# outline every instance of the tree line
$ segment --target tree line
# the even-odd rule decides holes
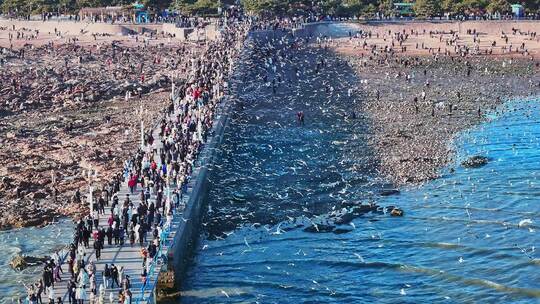
[[[447,15],[452,16],[477,14],[476,15],[500,13],[502,15],[512,13],[511,4],[523,4],[526,14],[540,14],[540,0],[423,0],[403,0],[399,1],[385,0],[321,0],[317,1],[309,0],[242,0],[245,10],[254,14],[285,15],[298,15],[308,13],[316,15],[326,15],[338,17],[351,17],[355,16],[370,17],[377,15],[390,16],[400,14],[393,3],[398,2],[412,3],[412,11],[415,16],[420,17],[431,17]]]
[[[0,0],[0,8],[3,13],[7,13],[19,15],[39,14],[46,13],[73,14],[82,8],[89,7],[121,6],[130,7],[136,2],[153,11],[161,11],[168,9],[178,11],[186,15],[206,15],[217,14],[219,5],[229,5],[234,3],[234,0],[141,0],[137,1],[129,0]]]
[[[311,15],[320,16],[351,17],[355,16],[370,17],[377,15],[391,16],[399,13],[396,9],[393,0],[240,0],[245,10],[250,13],[259,15],[282,16],[290,16]],[[511,13],[511,4],[523,4],[526,14],[540,14],[540,0],[415,0],[400,0],[404,2],[413,3],[413,13],[418,17],[430,17],[446,15],[454,16],[475,14],[479,15],[488,13],[492,14],[497,13],[504,15]],[[126,0],[0,0],[0,7],[4,13],[31,14],[51,12],[65,14],[77,12],[81,7],[126,6],[131,5],[134,1]],[[160,11],[166,9],[176,10],[186,15],[206,15],[217,14],[219,6],[235,4],[237,0],[140,0],[137,2],[154,11]]]

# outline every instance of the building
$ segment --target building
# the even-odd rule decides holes
[[[143,5],[137,4],[132,5],[134,6],[118,6],[96,7],[95,8],[89,7],[81,8],[79,12],[79,16],[81,20],[87,20],[105,22],[124,22],[147,23],[150,21],[148,12],[145,9]]]

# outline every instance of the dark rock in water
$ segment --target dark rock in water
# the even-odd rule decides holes
[[[356,215],[361,215],[370,212],[376,211],[378,206],[374,204],[364,204],[357,206],[352,209],[352,213]]]
[[[332,232],[335,234],[341,234],[348,233],[353,231],[353,228],[352,227],[348,228],[342,227],[338,227],[340,228],[335,228]]]
[[[313,233],[318,233],[331,232],[334,230],[335,226],[331,225],[326,225],[322,224],[318,225],[314,224],[304,229],[303,231]]]
[[[387,190],[382,190],[380,193],[381,196],[386,196],[395,195],[400,193],[400,191],[396,189],[385,189]]]
[[[393,208],[395,209],[392,209],[391,213],[390,211],[391,216],[403,216],[403,210],[402,210],[398,208]]]
[[[335,220],[335,223],[339,225],[342,224],[346,224],[350,222],[358,216],[352,213],[347,213],[340,217]]]
[[[10,266],[14,269],[20,271],[32,266],[36,266],[42,264],[46,262],[51,258],[47,257],[36,257],[20,255],[15,255],[10,262]]]
[[[488,162],[488,158],[483,156],[477,156],[479,155],[471,157],[470,158],[462,162],[461,165],[466,168],[478,168],[483,166],[487,164]]]

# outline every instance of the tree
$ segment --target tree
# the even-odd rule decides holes
[[[504,14],[510,13],[513,10],[507,0],[491,0],[486,9],[491,14],[497,13]]]
[[[439,1],[433,0],[417,0],[414,5],[413,8],[415,13],[417,17],[424,18],[430,18],[436,15],[440,14],[440,10]]]
[[[529,13],[540,13],[540,0],[525,0],[520,2],[523,4],[526,12]]]
[[[455,14],[459,13],[459,6],[460,2],[455,0],[443,0],[441,4],[441,8],[443,12],[451,14]]]
[[[219,5],[218,1],[212,0],[198,0],[198,1],[192,4],[187,7],[190,13],[190,15],[198,15],[200,16],[213,15],[217,14]]]
[[[343,0],[338,10],[338,14],[342,16],[344,16],[351,17],[360,15],[361,12],[364,4],[363,4],[361,0]]]
[[[41,13],[51,12],[57,9],[57,1],[51,0],[30,0],[29,2],[28,0],[29,11],[32,13],[40,14]]]
[[[252,14],[261,15],[281,15],[287,12],[289,7],[289,1],[271,0],[242,0],[241,4],[242,3],[246,11]]]
[[[379,5],[379,12],[383,13],[386,16],[390,16],[394,14],[395,9],[393,0],[382,0]]]
[[[71,12],[75,10],[76,6],[76,1],[74,0],[59,0],[58,5],[58,10],[63,13]]]
[[[141,3],[142,4],[146,7],[151,9],[155,9],[159,11],[163,10],[169,7],[170,7],[172,0],[142,0]]]
[[[19,15],[24,15],[28,13],[28,3],[24,0],[5,0],[2,4],[2,12],[7,13]]]
[[[75,3],[77,8],[90,7],[99,7],[103,6],[103,1],[101,0],[76,0]]]
[[[366,17],[367,18],[373,18],[377,12],[377,8],[374,4],[370,4],[366,6],[362,9],[362,16]]]
[[[463,9],[465,12],[472,13],[480,13],[484,11],[487,5],[487,0],[464,0],[462,3]]]

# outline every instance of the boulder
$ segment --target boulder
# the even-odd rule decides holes
[[[484,156],[482,156],[476,155],[478,156],[473,156],[466,160],[461,163],[462,166],[466,168],[478,168],[483,166],[487,164],[488,162],[488,158]]]
[[[391,216],[399,216],[399,217],[403,216],[403,210],[402,210],[398,208],[395,208],[390,212]]]
[[[385,196],[396,195],[400,193],[400,191],[396,189],[384,189],[386,190],[382,190],[380,193],[381,196]]]
[[[47,257],[36,257],[20,255],[19,254],[15,256],[14,256],[10,262],[10,266],[14,269],[20,271],[27,268],[32,266],[36,266],[42,264],[46,262],[51,258]]]

